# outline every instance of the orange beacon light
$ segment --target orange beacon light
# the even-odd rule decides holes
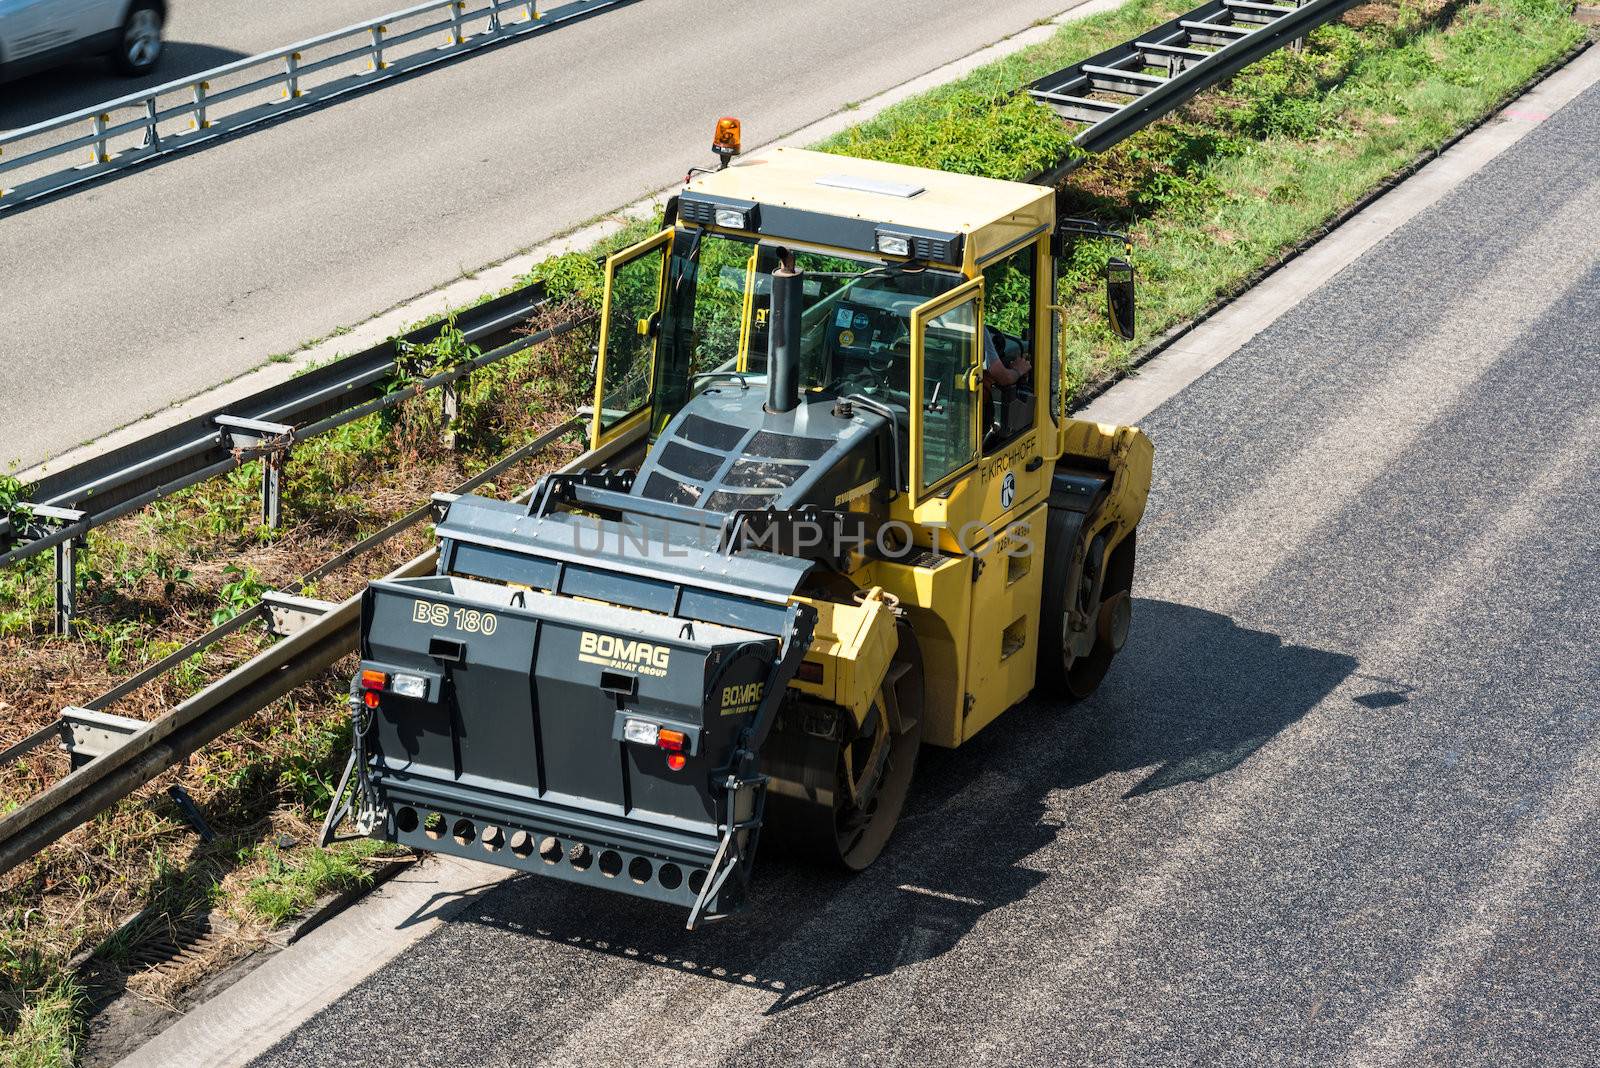
[[[732,117],[724,117],[718,120],[715,130],[713,142],[713,151],[720,157],[722,166],[726,166],[732,158],[741,153],[741,125],[739,119]]]

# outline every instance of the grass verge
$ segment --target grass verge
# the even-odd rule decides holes
[[[1095,279],[1107,250],[1081,246],[1061,287],[1072,312],[1067,350],[1069,389],[1119,374],[1139,345],[1224,296],[1414,158],[1479,117],[1580,39],[1582,32],[1556,0],[1388,1],[1363,5],[1313,36],[1302,53],[1279,53],[1072,173],[1062,191],[1067,210],[1130,226],[1141,276],[1139,337],[1126,345],[1105,331]],[[257,528],[254,468],[193,489],[95,533],[83,566],[84,630],[77,640],[46,638],[52,589],[44,560],[0,573],[0,747],[47,723],[64,704],[81,703],[320,561],[564,416],[586,390],[587,342],[573,339],[476,373],[464,391],[453,452],[441,450],[437,400],[424,397],[301,446],[290,466],[286,499],[292,530],[273,534]],[[81,1041],[86,992],[64,963],[138,907],[168,932],[213,909],[234,917],[241,934],[218,950],[217,961],[305,908],[320,892],[363,884],[375,847],[365,844],[325,854],[308,846],[345,753],[341,680],[337,671],[242,727],[0,883],[0,1064],[70,1064]],[[1017,179],[1054,165],[1066,151],[1073,131],[1013,93],[1018,85],[1185,11],[1184,0],[1132,0],[1119,10],[1065,27],[1049,40],[895,108],[822,144],[827,151]],[[139,694],[139,707],[114,710],[151,719],[259,646],[262,638],[243,632]],[[600,293],[597,249],[549,259],[531,271],[574,311],[592,309]],[[143,926],[102,951],[130,989],[154,998],[170,998],[186,976],[139,962]],[[427,543],[421,528],[313,592],[336,599]],[[56,755],[0,771],[0,807],[11,806],[63,771]],[[199,845],[161,790],[174,782],[190,790],[219,834],[215,843]],[[416,354],[425,365],[462,358],[459,341]],[[653,229],[641,221],[605,243],[619,248]],[[502,480],[508,489],[527,484],[540,465],[529,465]],[[0,482],[0,509],[21,489]]]
[[[1102,243],[1081,243],[1062,285],[1062,299],[1072,308],[1066,352],[1068,390],[1076,391],[1124,371],[1132,352],[1227,294],[1419,155],[1485,114],[1584,36],[1565,0],[1388,0],[1364,5],[1311,35],[1301,52],[1281,50],[1102,155],[1086,159],[1061,185],[1063,211],[1126,225],[1133,238],[1140,281],[1138,337],[1126,344],[1105,329],[1097,279],[1110,250]],[[1186,0],[1134,0],[1112,13],[1066,27],[1049,41],[898,106],[820,145],[830,152],[1018,180],[1052,167],[1065,153],[1072,130],[1013,94],[1015,87],[1187,11]]]

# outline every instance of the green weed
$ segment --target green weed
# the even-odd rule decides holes
[[[374,852],[376,844],[354,843],[357,848],[310,849],[294,860],[272,846],[265,849],[266,871],[252,881],[245,895],[246,904],[257,915],[275,926],[307,910],[322,894],[370,886],[373,880],[372,870],[360,863],[360,857]]]
[[[224,567],[224,574],[231,577],[224,582],[219,591],[220,606],[211,617],[212,626],[217,626],[258,604],[267,588],[257,573],[251,567],[229,564]]]

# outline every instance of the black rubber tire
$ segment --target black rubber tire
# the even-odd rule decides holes
[[[1070,572],[1082,521],[1081,514],[1064,509],[1050,508],[1048,512],[1043,553],[1043,570],[1037,659],[1036,688],[1048,697],[1064,696],[1067,691],[1067,674],[1071,661],[1065,654],[1065,622]]]
[[[1096,641],[1088,654],[1075,657],[1068,652],[1065,640],[1070,589],[1079,579],[1071,570],[1081,532],[1082,515],[1066,509],[1050,509],[1047,521],[1036,684],[1042,696],[1074,703],[1091,696],[1104,678],[1120,646],[1097,630]],[[1131,607],[1131,591],[1136,551],[1136,531],[1117,545],[1107,561],[1107,574],[1101,590],[1101,606],[1107,606],[1120,595],[1124,634]]]
[[[161,35],[164,29],[164,19],[160,5],[149,0],[133,0],[118,32],[117,43],[110,55],[111,65],[116,72],[127,77],[141,77],[153,72],[165,47]],[[153,42],[147,37],[153,23],[155,36]]]
[[[899,681],[895,690],[903,721],[915,721],[906,731],[890,740],[890,758],[870,813],[852,834],[845,831],[840,822],[851,814],[842,811],[838,800],[842,792],[838,785],[841,745],[816,739],[797,740],[807,754],[803,774],[810,801],[769,794],[766,805],[766,827],[761,838],[765,848],[776,848],[785,854],[803,856],[820,865],[854,871],[864,870],[879,856],[892,835],[910,790],[921,745],[924,681],[920,651],[909,625],[899,624],[900,650],[895,659],[907,661],[912,667]],[[784,762],[793,767],[798,750]]]
[[[1067,671],[1066,688],[1068,701],[1080,701],[1092,695],[1104,679],[1121,644],[1106,637],[1107,613],[1113,610],[1118,598],[1123,615],[1120,628],[1124,641],[1131,618],[1131,584],[1136,543],[1136,532],[1120,543],[1112,553],[1102,593],[1096,640],[1089,654],[1076,659]]]

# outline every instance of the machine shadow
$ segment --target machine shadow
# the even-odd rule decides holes
[[[1241,628],[1226,616],[1173,603],[1138,599],[1132,637],[1097,696],[1075,708],[1036,698],[1012,710],[958,751],[925,749],[911,800],[890,847],[872,868],[852,877],[789,861],[775,842],[766,842],[746,910],[694,933],[684,931],[682,911],[639,899],[595,894],[553,880],[519,877],[466,910],[457,920],[772,992],[769,1015],[948,952],[989,913],[1019,901],[1048,879],[1077,879],[1074,869],[1044,852],[1057,838],[1063,806],[1083,805],[1088,823],[1105,825],[1104,849],[1116,852],[1115,838],[1138,814],[1142,796],[1206,779],[1235,767],[1327,697],[1358,667],[1351,656],[1287,644],[1273,634]],[[1104,778],[1133,773],[1134,783],[1111,790],[1089,788]],[[1084,870],[1104,868],[1091,857]]]
[[[246,57],[248,53],[201,43],[168,41],[164,46],[163,55],[156,72],[140,79],[117,76],[103,57],[84,57],[61,66],[32,73],[5,84],[0,91],[0,130],[21,128],[206,71]]]

